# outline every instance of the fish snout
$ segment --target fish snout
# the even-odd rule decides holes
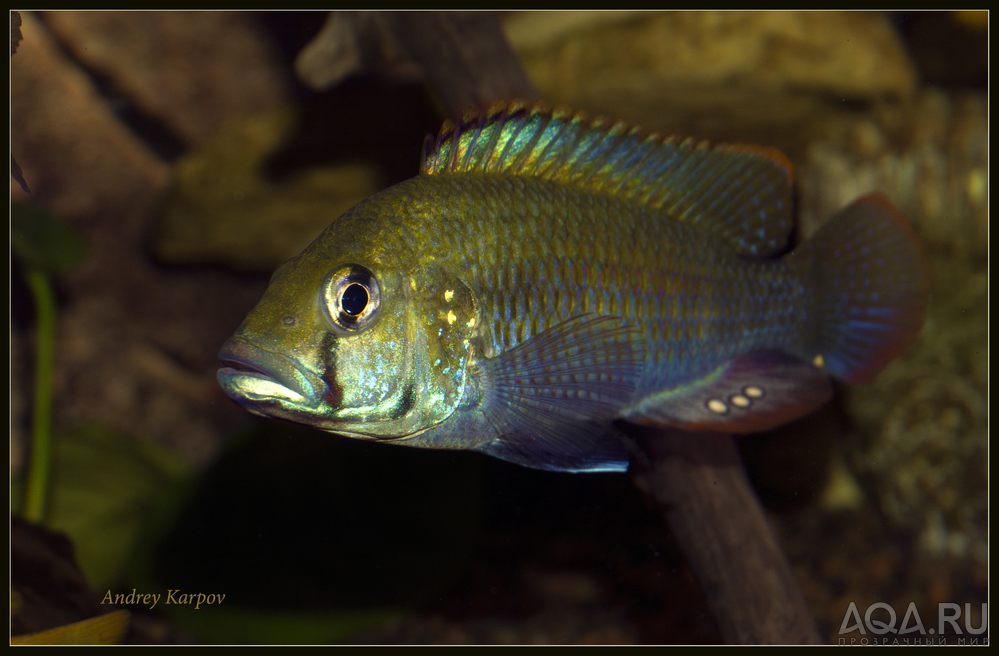
[[[265,349],[245,338],[236,336],[224,342],[218,356],[224,366],[218,370],[217,377],[226,394],[242,405],[250,406],[275,404],[314,407],[320,404],[327,393],[327,386],[319,376],[302,365],[290,356]]]

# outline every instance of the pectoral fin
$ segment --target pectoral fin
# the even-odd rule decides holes
[[[630,462],[624,446],[623,436],[610,425],[601,426],[581,421],[571,421],[548,425],[542,422],[525,421],[521,423],[511,423],[504,426],[505,434],[492,442],[482,446],[477,450],[498,458],[524,466],[552,471],[579,472],[626,471]]]
[[[502,355],[477,363],[472,374],[479,387],[477,409],[498,437],[476,448],[482,452],[526,466],[557,471],[624,471],[628,465],[628,458],[620,437],[611,425],[614,415],[632,396],[645,359],[644,347],[635,330],[619,318],[584,315],[555,326]]]

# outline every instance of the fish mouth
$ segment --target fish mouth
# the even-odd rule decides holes
[[[291,357],[262,348],[244,339],[233,337],[224,344],[218,356],[224,366],[217,371],[217,378],[220,385],[229,397],[252,411],[255,407],[275,406],[299,408],[305,407],[314,408],[320,404],[326,385],[317,374],[306,369]]]

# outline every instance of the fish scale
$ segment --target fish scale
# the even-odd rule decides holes
[[[263,298],[220,352],[219,382],[230,397],[257,414],[293,420],[347,436],[429,448],[472,449],[526,466],[559,471],[622,471],[629,462],[618,427],[621,421],[692,431],[749,432],[771,428],[813,411],[831,396],[830,374],[856,384],[867,381],[911,343],[922,323],[926,300],[925,264],[916,235],[887,199],[876,194],[864,196],[832,218],[812,239],[785,254],[793,227],[790,167],[781,153],[761,147],[709,144],[642,134],[627,124],[515,101],[445,123],[436,139],[427,139],[419,176],[378,193],[336,219],[312,245],[276,272]]]
[[[668,223],[605,198],[575,205],[565,193],[526,193],[519,184],[501,184],[508,181],[445,179],[438,186],[426,180],[419,191],[401,187],[397,193],[404,198],[418,194],[472,199],[507,210],[471,221],[461,220],[470,214],[467,208],[456,207],[438,217],[439,232],[427,241],[439,244],[435,249],[428,244],[424,253],[470,272],[468,282],[480,304],[485,326],[492,330],[483,351],[487,358],[506,351],[552,326],[580,314],[619,316],[638,323],[651,353],[650,368],[661,364],[662,374],[649,369],[650,381],[667,381],[670,370],[699,368],[698,355],[710,363],[718,355],[794,342],[799,323],[791,318],[802,311],[803,290],[791,270],[779,262],[768,263],[764,274],[759,263],[740,261],[725,243],[705,237],[697,227]],[[610,243],[582,239],[613,219],[615,230]],[[548,227],[565,228],[560,212],[573,216],[571,229],[551,231]],[[529,211],[540,220],[532,225],[518,218]],[[512,254],[506,246],[512,243],[538,245],[519,248]],[[701,353],[697,346],[710,342],[713,350]],[[751,284],[769,290],[760,294],[751,293]],[[679,335],[675,335],[674,321],[680,323]]]

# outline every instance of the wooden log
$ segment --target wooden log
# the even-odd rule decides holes
[[[456,117],[467,107],[484,108],[496,101],[518,98],[533,100],[539,96],[503,35],[498,18],[493,12],[385,12],[377,15],[389,34],[393,36],[403,53],[422,68],[430,88],[438,99],[447,115]]]
[[[818,644],[820,639],[816,626],[782,551],[773,536],[756,496],[749,483],[733,437],[728,435],[645,429],[635,427],[634,433],[648,457],[647,461],[634,463],[632,467],[636,484],[654,497],[700,582],[725,640],[734,644]]]
[[[519,60],[506,41],[497,16],[490,12],[333,12],[318,36],[298,55],[295,70],[305,83],[317,90],[327,89],[353,74],[365,72],[406,79],[421,74],[447,116],[457,118],[468,107],[485,108],[497,100],[538,99],[539,95],[521,66]]]

